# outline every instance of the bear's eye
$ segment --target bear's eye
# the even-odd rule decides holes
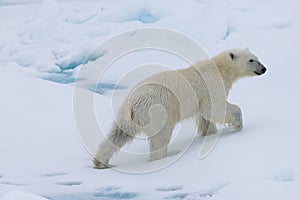
[[[254,59],[250,59],[249,62],[254,62]]]

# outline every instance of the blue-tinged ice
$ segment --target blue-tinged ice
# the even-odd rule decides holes
[[[232,32],[232,28],[229,26],[228,25],[227,30],[223,38],[223,40],[225,40],[229,37]]]
[[[108,91],[111,90],[119,90],[126,89],[126,87],[119,85],[118,85],[111,83],[101,83],[97,84],[97,86],[92,86],[88,89],[99,94],[103,94]]]
[[[167,186],[156,188],[157,191],[167,192],[174,191],[182,190],[183,188],[183,186],[175,185],[177,186]]]
[[[120,191],[120,188],[118,187],[113,186],[109,186],[104,188],[99,189],[99,191],[86,193],[68,194],[55,196],[53,197],[48,197],[49,199],[54,200],[121,200],[127,200],[136,198],[138,195],[137,193],[133,192]]]
[[[73,77],[73,73],[69,71],[64,71],[60,73],[50,73],[46,75],[41,76],[42,79],[58,83],[65,84],[74,83],[76,81],[76,77]]]
[[[160,20],[160,18],[150,13],[150,12],[143,8],[144,9],[142,9],[134,15],[129,16],[126,20],[126,18],[120,21],[122,22],[139,21],[145,24],[152,23],[156,22],[156,21]]]
[[[188,195],[188,193],[177,193],[179,194],[175,194],[165,197],[165,199],[170,200],[182,200],[186,199],[186,198]]]

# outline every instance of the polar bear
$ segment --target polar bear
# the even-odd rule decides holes
[[[187,68],[162,72],[149,77],[137,84],[131,91],[119,109],[114,123],[106,139],[99,145],[93,161],[96,168],[100,169],[109,167],[109,161],[125,144],[133,140],[136,135],[142,132],[147,136],[150,143],[150,161],[161,159],[167,156],[167,150],[174,126],[179,122],[187,118],[196,117],[198,133],[204,135],[215,133],[217,132],[216,123],[225,123],[237,131],[241,130],[243,125],[241,110],[237,105],[231,104],[227,101],[228,94],[234,82],[243,77],[261,75],[265,73],[267,69],[261,63],[256,56],[247,49],[232,49],[223,52],[209,59],[200,61]],[[215,84],[220,77],[222,85]],[[226,111],[223,118],[221,115],[222,109]],[[210,89],[207,85],[211,85]]]

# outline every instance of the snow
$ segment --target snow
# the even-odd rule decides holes
[[[107,1],[1,0],[0,5],[0,89],[1,93],[0,116],[0,199],[51,199],[56,200],[69,199],[179,199],[184,200],[217,199],[299,199],[300,175],[299,143],[300,137],[298,129],[300,96],[298,91],[300,83],[299,77],[300,26],[298,10],[300,2],[295,0],[282,1],[226,0],[178,0],[154,1],[122,0],[117,2]],[[90,152],[86,150],[76,130],[72,105],[73,85],[79,70],[86,64],[95,61],[108,53],[106,49],[90,54],[99,44],[122,32],[145,27],[168,28],[182,33],[201,44],[211,56],[225,49],[239,47],[244,48],[249,47],[269,69],[264,76],[241,80],[232,89],[229,100],[242,108],[244,120],[244,129],[239,133],[224,133],[211,153],[199,161],[198,156],[203,137],[198,137],[182,156],[176,152],[184,150],[184,141],[172,140],[171,149],[172,153],[164,162],[179,155],[179,159],[167,167],[151,173],[131,174],[112,169],[104,170],[93,169]],[[188,63],[175,55],[152,50],[148,50],[141,52],[133,52],[116,60],[100,81],[94,80],[82,85],[95,99],[95,111],[105,133],[110,128],[113,117],[110,105],[114,90],[120,101],[137,80],[162,70],[186,67]],[[146,141],[137,139],[129,146],[125,147],[128,152],[138,152],[138,156],[129,157],[122,153],[118,154],[113,160],[113,164],[126,168],[150,166],[159,166],[161,161],[148,164],[147,157],[148,148]],[[182,123],[187,137],[192,136],[194,123],[191,119]],[[128,71],[132,71],[131,79],[118,80]]]
[[[38,196],[34,194],[28,193],[18,191],[14,191],[12,192],[11,192],[4,197],[3,200],[19,200],[23,199],[30,200],[45,200],[47,199]]]

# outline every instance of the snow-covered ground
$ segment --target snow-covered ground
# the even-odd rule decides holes
[[[0,113],[0,199],[44,199],[30,193],[56,200],[95,199],[180,199],[185,200],[208,199],[300,199],[300,157],[298,157],[300,136],[298,130],[300,101],[299,86],[300,40],[299,1],[295,0],[284,1],[252,0],[183,0],[149,1],[127,0],[113,1],[101,0],[80,1],[0,0],[0,88],[1,94]],[[181,32],[199,43],[212,55],[229,48],[250,48],[268,68],[267,75],[239,81],[230,93],[230,101],[239,105],[243,109],[244,129],[239,134],[224,134],[210,155],[201,161],[197,158],[203,137],[197,137],[187,152],[178,161],[166,168],[152,173],[137,174],[125,173],[113,170],[97,170],[93,168],[90,155],[81,144],[75,127],[72,104],[73,84],[80,66],[88,62],[90,52],[100,43],[120,32],[142,27],[161,27]],[[95,99],[100,120],[104,121],[104,132],[109,129],[112,119],[110,110],[111,90],[118,89],[122,93],[123,89],[133,86],[133,82],[123,85],[117,85],[115,73],[107,73],[102,83],[93,83],[97,88]],[[187,64],[178,58],[159,52],[147,51],[139,54],[128,55],[113,64],[113,71],[121,71],[125,68],[151,62],[183,68]],[[135,160],[126,160],[119,154],[114,160],[118,165],[134,164]],[[141,151],[147,151],[142,142],[136,141],[129,148]],[[194,131],[191,126],[185,132]]]

